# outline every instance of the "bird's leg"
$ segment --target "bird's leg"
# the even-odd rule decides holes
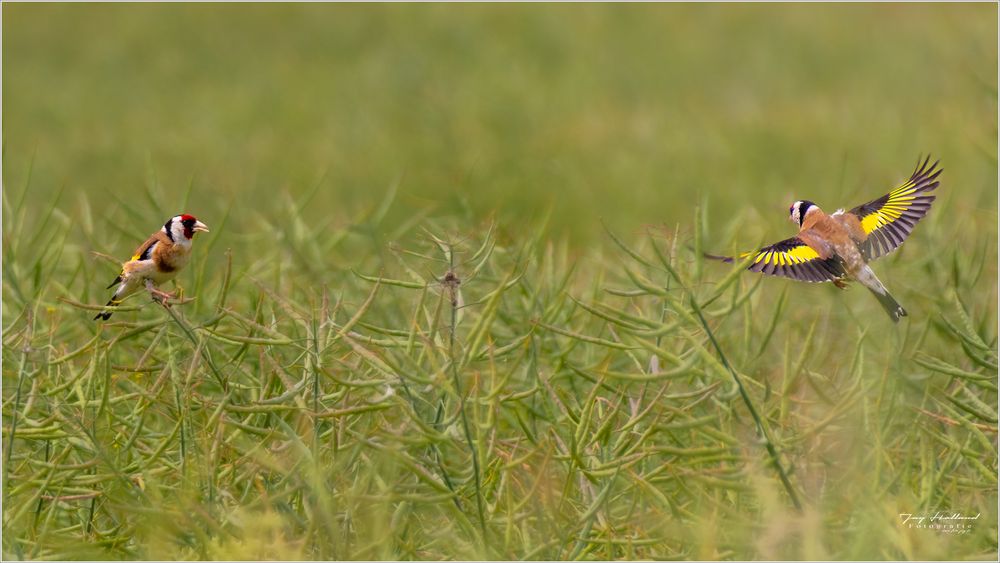
[[[169,306],[168,299],[172,299],[175,297],[173,294],[165,292],[156,288],[151,280],[146,280],[146,288],[152,296],[154,300],[165,306]]]
[[[833,284],[840,289],[845,290],[849,287],[846,281],[842,279],[838,278],[833,280]]]

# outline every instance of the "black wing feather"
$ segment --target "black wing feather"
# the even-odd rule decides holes
[[[927,193],[939,187],[940,182],[936,180],[943,170],[937,168],[939,160],[930,165],[930,155],[922,163],[918,160],[916,169],[907,181],[887,194],[868,203],[855,207],[851,211],[861,222],[868,238],[858,246],[866,260],[878,258],[887,254],[902,244],[912,231],[918,221],[926,215],[936,197]]]
[[[815,283],[835,280],[843,277],[847,274],[843,263],[837,256],[826,259],[821,258],[819,254],[798,237],[793,237],[763,248],[755,252],[742,255],[745,257],[752,254],[754,258],[748,269],[766,274]]]

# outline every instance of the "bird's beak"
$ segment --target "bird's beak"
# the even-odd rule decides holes
[[[195,225],[194,225],[192,230],[195,232],[210,232],[207,226],[203,223],[199,221],[196,221]]]

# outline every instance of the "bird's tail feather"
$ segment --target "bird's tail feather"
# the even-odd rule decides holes
[[[907,316],[907,312],[902,307],[883,287],[881,292],[873,288],[869,288],[872,293],[889,315],[893,322],[898,323],[901,317]]]
[[[134,292],[134,288],[130,288],[124,281],[124,270],[108,288],[114,287],[117,283],[118,286],[111,298],[105,305],[105,310],[95,316],[93,320],[108,320],[112,314],[112,311],[108,309],[118,306],[129,295]]]
[[[105,310],[95,316],[94,320],[100,319],[105,321],[109,319],[113,311]],[[119,302],[114,297],[106,303],[105,307],[113,307],[117,306]]]
[[[898,323],[901,317],[907,316],[907,313],[891,295],[869,266],[865,265],[856,276],[857,281],[870,290],[893,321]]]

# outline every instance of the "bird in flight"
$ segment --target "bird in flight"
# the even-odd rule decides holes
[[[170,218],[161,229],[152,234],[144,243],[137,248],[130,259],[122,265],[121,273],[107,288],[117,287],[113,295],[105,306],[105,310],[95,316],[95,320],[99,319],[108,320],[113,313],[110,309],[118,305],[126,298],[144,287],[148,290],[153,298],[166,305],[166,300],[175,296],[158,289],[159,285],[174,278],[190,259],[193,238],[196,232],[209,232],[207,226],[191,215],[183,214]]]
[[[915,170],[906,182],[881,197],[847,211],[841,209],[831,214],[824,213],[814,202],[806,200],[795,201],[789,208],[789,219],[799,227],[798,235],[757,250],[741,254],[738,259],[751,258],[748,270],[810,282],[831,282],[843,289],[847,280],[857,281],[870,290],[895,323],[907,314],[874,273],[868,262],[886,255],[900,246],[909,235],[918,221],[925,216],[936,196],[929,194],[939,186],[937,179],[943,170],[937,168],[938,162],[931,164],[929,155],[922,163],[919,159]],[[735,258],[709,255],[708,257],[733,263]]]

